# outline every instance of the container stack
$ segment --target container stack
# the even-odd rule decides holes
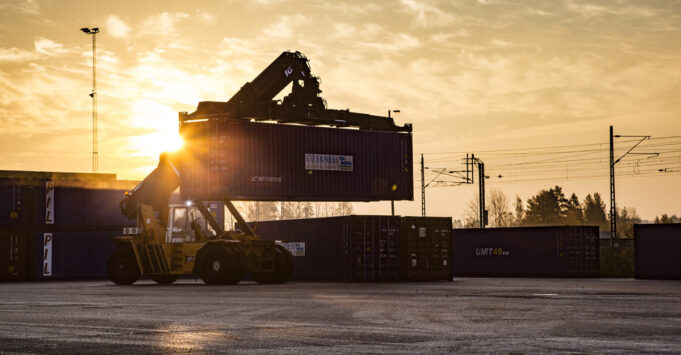
[[[452,280],[450,231],[451,227],[451,218],[430,218],[387,216],[371,216],[353,215],[351,216],[260,222],[253,224],[259,237],[266,240],[281,240],[294,256],[295,265],[294,280],[303,281],[417,281]]]
[[[452,229],[454,276],[511,277],[599,277],[599,234],[598,227],[582,226],[548,226],[543,227],[494,228],[484,229]]]
[[[123,227],[134,226],[136,222],[123,217],[118,206],[118,201],[124,196],[124,192],[135,186],[135,182],[115,180],[115,174],[94,174],[6,171],[0,171],[0,198],[3,202],[0,206],[0,280],[30,280],[46,278],[92,278],[105,276],[105,260],[113,249],[109,238],[120,233]]]

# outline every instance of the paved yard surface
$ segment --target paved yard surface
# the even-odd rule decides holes
[[[159,286],[150,281],[141,281],[129,287],[116,286],[106,281],[8,283],[0,284],[0,353],[101,353],[105,352],[136,353],[202,353],[211,352],[300,353],[477,353],[543,353],[566,352],[593,353],[618,352],[681,352],[681,282],[620,279],[492,279],[478,278],[432,283],[294,283],[272,286],[245,283],[235,286],[206,286],[199,281],[183,280],[172,286]]]

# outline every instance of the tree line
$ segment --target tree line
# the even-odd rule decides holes
[[[512,210],[507,195],[497,189],[490,189],[487,199],[488,219],[488,227],[568,225],[587,225],[598,226],[601,231],[610,231],[609,215],[606,211],[606,206],[599,192],[589,194],[581,201],[574,192],[568,196],[559,185],[549,189],[542,189],[535,195],[524,201],[516,195]],[[617,208],[617,225],[618,237],[633,237],[633,225],[642,221],[633,207]],[[463,220],[458,222],[461,227],[474,228],[479,226],[479,216],[478,201],[475,199],[469,202]],[[680,218],[675,215],[671,216],[664,215],[655,219],[655,223],[678,223]]]
[[[282,202],[262,201],[258,202],[250,201],[237,202],[236,205],[240,212],[247,221],[263,221],[289,219],[311,218],[349,215],[354,212],[352,203],[348,202]]]

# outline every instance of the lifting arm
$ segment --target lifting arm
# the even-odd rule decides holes
[[[138,205],[143,204],[151,206],[154,212],[159,213],[161,225],[167,226],[168,210],[168,205],[170,196],[175,189],[179,186],[179,173],[177,169],[170,160],[168,153],[161,153],[158,166],[134,188],[129,192],[125,196],[119,203],[123,215],[129,218],[136,218],[137,214]]]
[[[341,127],[357,127],[364,129],[404,132],[411,132],[412,125],[396,126],[392,118],[388,117],[354,113],[347,110],[339,110],[327,109],[325,100],[319,96],[321,92],[319,78],[312,74],[307,58],[300,52],[287,52],[283,53],[251,82],[247,83],[231,98],[226,102],[200,102],[195,112],[190,114],[182,111],[179,116],[180,122],[210,118],[237,119],[272,120],[280,122],[299,123],[311,125],[327,125]],[[272,99],[290,83],[292,84],[292,91],[280,102]]]

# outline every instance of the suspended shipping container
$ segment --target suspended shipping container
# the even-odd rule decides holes
[[[681,279],[681,224],[634,224],[634,231],[635,274],[635,278],[646,279]]]
[[[403,133],[341,128],[331,128],[257,122],[241,120],[212,120],[185,121],[179,129],[192,158],[179,166],[183,198],[207,200],[227,198],[234,200],[305,201],[352,201],[413,200],[412,139],[411,133]]]
[[[493,228],[481,229],[452,229],[454,276],[512,277],[599,277],[599,234],[598,227],[582,226],[549,226],[542,227]]]
[[[295,268],[293,280],[306,281],[394,281],[405,280],[416,281],[451,280],[451,253],[450,240],[451,218],[404,218],[397,216],[362,216],[354,215],[350,216],[260,222],[253,224],[260,238],[268,240],[284,240],[284,245],[294,254]]]

